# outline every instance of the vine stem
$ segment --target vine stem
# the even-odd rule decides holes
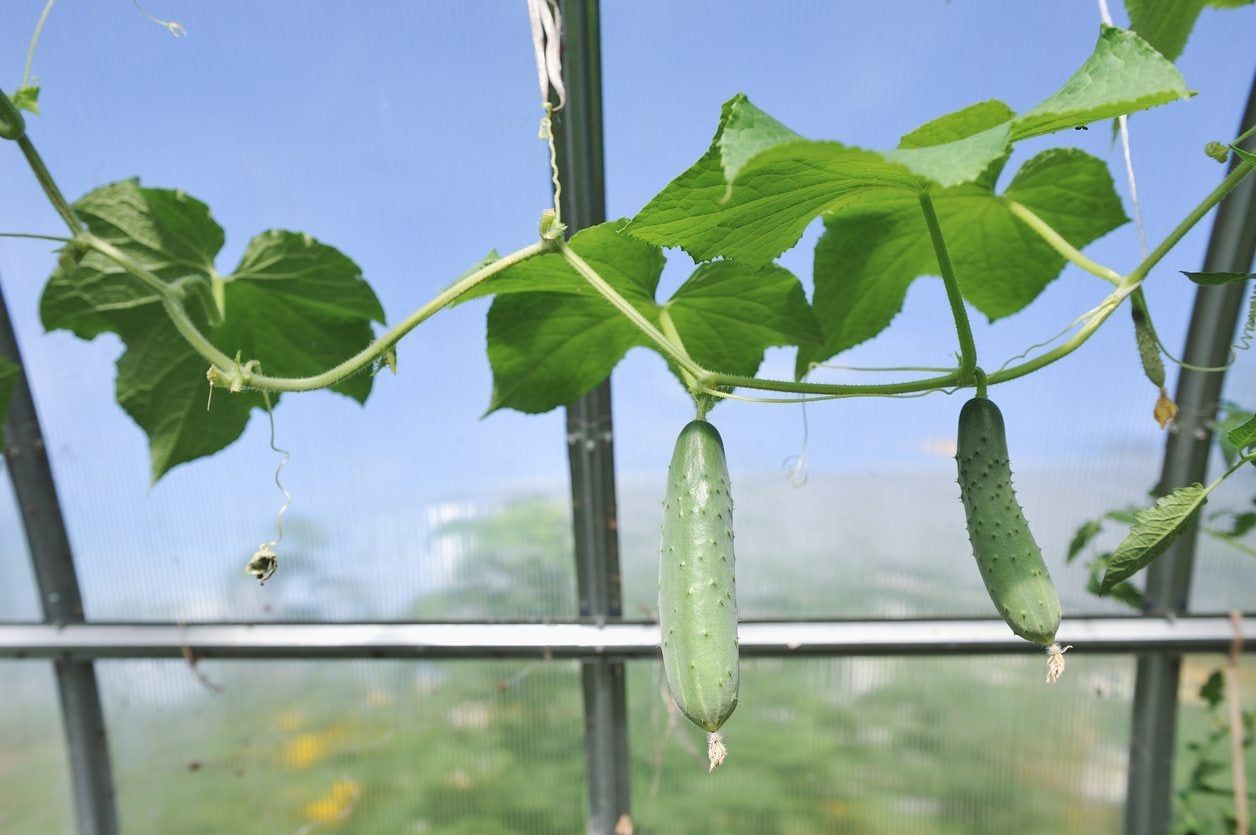
[[[352,374],[365,368],[391,348],[403,337],[420,324],[493,275],[551,249],[554,244],[546,241],[538,241],[487,265],[454,283],[352,357],[323,373],[307,377],[274,377],[243,371],[244,386],[269,391],[309,391],[327,387]]]
[[[64,243],[70,243],[74,239],[61,236],[46,235],[34,233],[8,233],[0,232],[0,238],[28,239],[50,241]]]
[[[660,308],[659,314],[660,328],[662,333],[675,344],[680,353],[692,360],[684,346],[666,305]],[[681,368],[681,375],[687,387],[691,393],[696,395],[699,389],[696,379],[690,371]]]
[[[78,234],[84,231],[81,223],[75,215],[69,203],[59,189],[52,176],[28,136],[24,134],[16,140],[20,148],[37,180],[55,209],[73,233]]]
[[[1156,246],[1125,279],[1125,284],[1138,285],[1164,257],[1195,225],[1209,211],[1242,181],[1255,167],[1241,159],[1233,170]]]
[[[366,367],[422,322],[494,274],[551,249],[554,244],[539,241],[501,258],[461,279],[439,294],[352,357],[325,372],[307,377],[275,377],[256,373],[244,368],[212,344],[189,317],[178,294],[171,287],[116,247],[87,232],[83,237],[88,246],[111,260],[146,284],[158,295],[169,318],[189,345],[221,372],[223,378],[248,388],[273,392],[293,392],[314,390],[327,387]]]
[[[563,244],[561,251],[568,263],[598,292],[645,335],[655,342],[665,355],[701,383],[710,373],[691,359],[681,346],[675,343],[657,328],[582,258],[569,247]]]
[[[1099,263],[1084,255],[1066,240],[1052,227],[1027,207],[1014,200],[1003,198],[1004,204],[1012,214],[1028,226],[1063,257],[1080,268],[1117,286],[1123,281],[1123,277],[1115,270]]]
[[[1123,279],[1114,292],[1104,299],[1074,336],[1056,348],[1017,366],[991,374],[988,379],[990,385],[1006,382],[1033,372],[1071,353],[1083,344],[1125,299],[1138,288],[1157,263],[1218,203],[1255,168],[1241,160],[1232,171],[1182,219],[1166,237]]]
[[[919,195],[919,201],[931,239],[953,317],[960,347],[960,358],[957,381],[964,385],[970,382],[977,365],[976,347],[964,302],[931,198],[927,192],[923,191]]]

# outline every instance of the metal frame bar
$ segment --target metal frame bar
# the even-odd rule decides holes
[[[68,536],[29,383],[23,373],[14,386],[5,428],[5,455],[8,473],[17,499],[44,620],[48,624],[72,624],[84,621],[83,605]],[[64,727],[78,835],[116,835],[118,828],[106,730],[92,661],[59,657],[53,663]],[[20,368],[24,367],[4,297],[0,289],[0,353]]]
[[[580,617],[602,624],[622,617],[610,382],[606,381],[567,408],[567,434]],[[558,167],[563,186],[560,208],[564,221],[573,232],[605,221],[605,208],[599,0],[562,0],[566,104],[554,119]],[[627,728],[626,670],[622,659],[601,655],[583,655],[582,684],[585,725],[585,768],[589,809],[586,825],[589,835],[610,835],[630,828],[630,767]]]
[[[0,624],[0,658],[57,659],[186,658],[189,651],[198,659],[575,659],[601,661],[658,657],[659,625],[645,622],[583,623],[92,623],[72,624]],[[738,631],[743,657],[1038,654],[1041,649],[1015,636],[999,619],[942,619],[928,620],[742,622]],[[1225,652],[1235,637],[1233,622],[1224,615],[1167,618],[1133,617],[1067,618],[1060,628],[1060,640],[1074,646],[1073,653],[1190,652]],[[1256,612],[1242,620],[1244,647],[1256,652]]]
[[[1180,654],[1142,655],[1138,661],[1131,734],[1125,825],[1126,835],[1166,835],[1172,822],[1173,772],[1176,749],[1177,698],[1181,664]],[[1174,432],[1168,436],[1157,494],[1162,496],[1181,486],[1205,481],[1214,425],[1225,374],[1181,370],[1176,393],[1179,413]],[[1205,367],[1223,365],[1227,360],[1248,282],[1198,289],[1182,361]],[[1256,186],[1249,177],[1218,208],[1204,262],[1204,271],[1249,272],[1256,254]],[[1181,537],[1149,568],[1145,609],[1151,615],[1172,615],[1187,612],[1198,532],[1196,528]],[[1256,83],[1254,79],[1239,130],[1256,122]]]

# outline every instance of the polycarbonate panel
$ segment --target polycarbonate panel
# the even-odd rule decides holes
[[[873,148],[893,148],[901,135],[930,119],[995,96],[1022,112],[1056,90],[1092,50],[1100,20],[1096,4],[916,3],[790,2],[788,13],[764,14],[760,3],[719,0],[683,3],[603,4],[609,216],[630,215],[707,151],[723,102],[738,91],[801,135]],[[952,457],[963,393],[902,399],[868,398],[819,402],[803,407],[734,402],[718,405],[708,416],[725,438],[735,501],[740,612],[747,617],[887,617],[995,614],[971,555]],[[1121,309],[1084,347],[1039,373],[990,389],[1006,420],[1015,486],[1068,614],[1131,612],[1086,593],[1088,553],[1066,567],[1067,546],[1079,524],[1110,509],[1150,503],[1146,493],[1158,479],[1165,436],[1151,416],[1158,392],[1141,370],[1129,314]],[[1191,86],[1205,91],[1190,101],[1139,113],[1131,120],[1132,148],[1147,235],[1153,247],[1225,174],[1201,149],[1210,138],[1235,135],[1251,81],[1250,43],[1256,35],[1256,8],[1202,14],[1178,65]],[[613,380],[627,612],[654,611],[659,515],[672,445],[695,409],[658,356],[634,349]],[[1058,334],[1110,292],[1104,282],[1070,265],[1026,310],[992,323],[970,307],[980,365],[992,371]],[[902,310],[885,333],[831,360],[842,366],[946,366],[954,361],[956,334],[940,280],[925,277],[911,284]],[[1160,337],[1176,355],[1184,343],[1195,287],[1177,271],[1201,269],[1211,221],[1209,217],[1189,234],[1143,285]],[[1128,215],[1132,214],[1121,157],[1105,126],[1019,142],[1001,178],[1002,189],[1027,159],[1050,146],[1074,146],[1108,162]],[[1086,248],[1086,254],[1123,272],[1140,261],[1137,231],[1130,223]],[[779,261],[811,288],[813,251],[821,229],[817,221]],[[849,383],[915,379],[930,371],[865,373],[836,368],[815,371],[813,380]],[[685,253],[671,249],[659,296],[666,298],[694,269]],[[1251,559],[1241,572],[1217,580],[1236,604],[1256,593]],[[770,349],[758,376],[793,379],[795,350]],[[796,489],[782,471],[804,455],[809,479]],[[1096,545],[1108,549],[1123,530],[1111,525]],[[1249,373],[1245,387],[1231,386],[1232,397],[1256,390]]]
[[[1184,658],[1180,688],[1175,771],[1174,833],[1211,833],[1234,832],[1234,780],[1228,718],[1228,699],[1232,697],[1227,688],[1221,690],[1222,700],[1215,711],[1211,711],[1199,692],[1212,674],[1224,670],[1226,657],[1201,655]],[[1250,733],[1252,694],[1256,692],[1256,660],[1249,655],[1243,658],[1239,666],[1239,685],[1241,701],[1247,715],[1249,744],[1245,748],[1244,764],[1249,793],[1256,770],[1256,747],[1250,744]]]
[[[818,835],[831,832],[926,835],[1046,835],[1119,832],[1125,786],[1133,662],[1119,656],[1070,656],[1069,670],[1057,685],[1044,684],[1042,657],[781,659],[743,661],[739,707],[723,728],[729,759],[713,774],[707,774],[704,734],[668,707],[660,663],[634,663],[629,670],[634,814],[637,833],[679,835],[736,832],[746,835]]]
[[[0,771],[0,831],[8,835],[72,835],[76,829],[67,760],[54,673],[50,662],[0,660]]]
[[[30,135],[71,200],[100,184],[139,175],[146,186],[179,188],[208,203],[227,235],[217,268],[230,272],[252,236],[270,228],[303,230],[354,258],[394,324],[431,298],[494,247],[504,254],[534,241],[540,213],[551,203],[547,150],[536,134],[540,112],[526,4],[486,1],[450,4],[308,2],[291,8],[235,0],[151,10],[181,22],[189,36],[177,40],[130,4],[58,4],[50,13],[35,59],[42,117],[30,119]],[[460,581],[459,544],[448,530],[518,514],[501,567],[516,587],[544,586],[541,597],[461,596],[457,617],[525,618],[570,616],[574,609],[566,444],[562,410],[538,417],[503,411],[483,418],[493,389],[485,348],[486,298],[437,315],[399,344],[399,372],[379,374],[365,408],[335,393],[285,395],[275,410],[277,442],[293,455],[282,475],[292,497],[277,575],[262,589],[243,570],[254,549],[275,537],[274,519],[283,499],[272,481],[280,456],[270,450],[265,415],[256,412],[243,437],[222,454],[180,466],[151,486],[146,436],[114,401],[114,364],[124,347],[111,335],[86,343],[64,332],[44,334],[39,320],[39,294],[56,261],[53,243],[0,240],[0,273],[32,382],[76,555],[89,618],[154,620],[407,618]],[[0,230],[56,234],[63,229],[16,148],[0,148]],[[23,57],[41,5],[0,3],[0,56]],[[521,512],[533,500],[546,507]]]
[[[39,605],[28,549],[18,508],[7,471],[0,467],[0,621],[29,621],[41,619],[42,615]]]
[[[574,663],[203,662],[193,671],[183,662],[103,662],[97,666],[111,738],[122,830],[130,835],[178,833],[307,833],[329,829],[347,833],[542,834],[582,831],[585,802],[579,669]]]

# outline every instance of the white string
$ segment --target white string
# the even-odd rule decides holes
[[[1130,137],[1127,115],[1123,114],[1117,117],[1119,135],[1122,146],[1124,162],[1136,229],[1139,241],[1140,257],[1145,258],[1149,251],[1138,195],[1135,175],[1132,160]],[[1101,21],[1108,26],[1113,26],[1113,20],[1106,0],[1098,0]]]
[[[557,97],[558,103],[554,110],[560,110],[566,102],[566,93],[561,70],[561,42],[562,20],[556,0],[528,0],[528,6],[541,101],[543,105],[549,102],[551,88]]]

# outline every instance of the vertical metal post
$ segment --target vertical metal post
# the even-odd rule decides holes
[[[1125,821],[1125,835],[1165,835],[1170,829],[1172,818],[1173,779],[1181,656],[1172,652],[1139,655],[1134,697]],[[1179,486],[1205,481],[1213,428],[1225,374],[1181,370],[1176,395],[1179,413],[1175,429],[1166,442],[1162,474],[1156,493],[1163,496]],[[1223,365],[1227,360],[1246,289],[1246,281],[1233,284],[1198,289],[1182,361],[1205,367]],[[1256,252],[1256,184],[1250,176],[1219,206],[1205,258],[1204,271],[1249,272]],[[1145,608],[1148,613],[1170,615],[1187,611],[1198,531],[1193,530],[1180,537],[1149,569]],[[1240,130],[1256,122],[1256,84],[1254,80]]]
[[[608,380],[567,408],[567,428],[580,616],[601,622],[622,617],[613,450],[611,394]],[[564,29],[564,76],[567,92],[566,107],[555,116],[558,163],[563,187],[560,207],[563,221],[574,231],[605,221],[604,171],[601,97],[600,20],[598,0],[561,0]],[[585,758],[589,813],[586,830],[592,835],[612,835],[631,830],[625,670],[624,662],[599,659],[582,663],[582,677],[585,724]]]
[[[71,550],[29,385],[23,374],[15,383],[5,428],[5,460],[20,510],[44,618],[46,623],[76,623],[84,621],[82,603]],[[105,727],[93,665],[90,661],[56,660],[54,665],[64,726],[79,835],[114,835],[118,832],[113,785]],[[4,298],[0,291],[0,354],[23,369],[22,361]]]

